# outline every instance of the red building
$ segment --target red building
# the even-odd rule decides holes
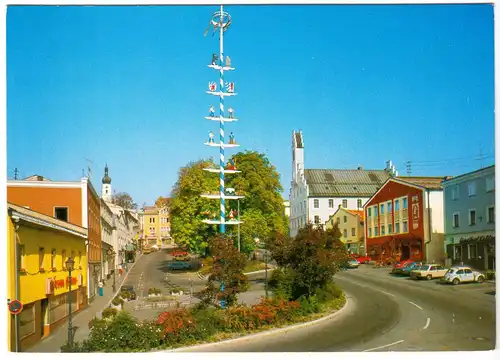
[[[444,215],[443,192],[441,182],[449,177],[398,177],[388,179],[382,186],[367,202],[364,207],[366,221],[364,229],[366,242],[365,247],[368,255],[371,255],[374,260],[400,260],[411,259],[432,262],[444,263]]]

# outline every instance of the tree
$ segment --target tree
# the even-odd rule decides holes
[[[281,193],[283,189],[280,182],[280,176],[275,167],[264,154],[253,151],[247,151],[235,154],[231,159],[236,165],[237,170],[241,171],[241,175],[232,175],[226,180],[227,186],[235,189],[237,193],[240,193],[246,197],[240,200],[240,211],[243,222],[241,226],[241,241],[245,246],[245,251],[252,250],[255,236],[266,240],[271,232],[283,234],[288,234],[288,223],[286,219],[285,210]],[[226,206],[227,209],[236,208],[234,201]],[[230,230],[235,233],[236,228]]]
[[[232,241],[226,236],[218,235],[210,241],[210,254],[214,257],[215,261],[211,269],[206,289],[202,291],[202,301],[203,305],[217,305],[219,299],[224,299],[227,306],[231,306],[237,302],[237,294],[248,290],[248,278],[244,274],[244,270],[246,263],[246,256],[238,251],[234,246]],[[221,284],[225,285],[223,291],[221,289]]]
[[[215,167],[215,164],[210,160],[201,160],[189,164],[185,167],[181,168],[179,172],[179,177],[172,191],[172,198],[170,199],[171,229],[172,236],[178,244],[185,246],[191,251],[199,254],[203,254],[208,246],[208,240],[217,233],[217,229],[216,225],[208,225],[202,222],[202,220],[212,217],[213,214],[218,214],[219,205],[217,201],[203,198],[199,195],[211,192],[217,189],[218,181],[217,175],[203,170],[205,168]]]
[[[314,294],[320,289],[324,288],[331,282],[333,277],[343,263],[349,259],[347,252],[343,244],[340,240],[341,233],[336,223],[332,229],[325,230],[313,228],[312,224],[308,224],[305,228],[300,229],[296,237],[292,239],[282,237],[272,241],[270,247],[273,256],[281,268],[281,272],[276,275],[286,279],[290,284],[290,295],[293,300],[303,295],[309,297]],[[277,278],[275,282],[280,282]]]
[[[168,205],[169,199],[167,197],[159,196],[155,202],[155,206],[159,208],[160,208],[164,207]]]
[[[127,209],[137,209],[137,205],[129,194],[125,192],[120,192],[115,194],[114,194],[112,198],[112,203],[122,207],[122,208]]]

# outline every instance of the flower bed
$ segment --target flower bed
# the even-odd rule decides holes
[[[337,293],[329,296],[317,296],[303,297],[295,301],[289,301],[281,299],[268,299],[262,298],[261,302],[250,307],[239,305],[224,309],[216,308],[198,308],[190,309],[180,308],[160,313],[155,322],[140,322],[134,319],[123,310],[106,321],[96,321],[87,340],[80,344],[76,344],[71,351],[76,352],[117,352],[146,351],[177,348],[195,344],[215,342],[230,338],[234,338],[261,331],[316,319],[338,310],[345,304],[345,298],[340,289],[336,288]],[[69,351],[65,345],[61,351]]]

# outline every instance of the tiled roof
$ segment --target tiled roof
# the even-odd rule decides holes
[[[362,210],[353,210],[345,209],[349,212],[354,215],[358,215],[360,217],[360,221],[364,221],[364,211]]]
[[[356,169],[352,170],[346,169],[305,169],[305,176],[309,189],[309,196],[330,196],[369,197],[373,195],[390,176],[388,172],[384,170],[372,170]]]
[[[424,176],[417,177],[405,176],[401,176],[396,178],[397,179],[413,184],[432,190],[441,190],[442,188],[442,184],[441,186],[442,181],[446,180],[450,178],[449,176],[433,177],[422,177]]]

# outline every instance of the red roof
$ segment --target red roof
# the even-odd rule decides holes
[[[351,210],[345,209],[349,212],[354,215],[358,215],[360,217],[360,221],[364,221],[364,211],[362,210]]]

